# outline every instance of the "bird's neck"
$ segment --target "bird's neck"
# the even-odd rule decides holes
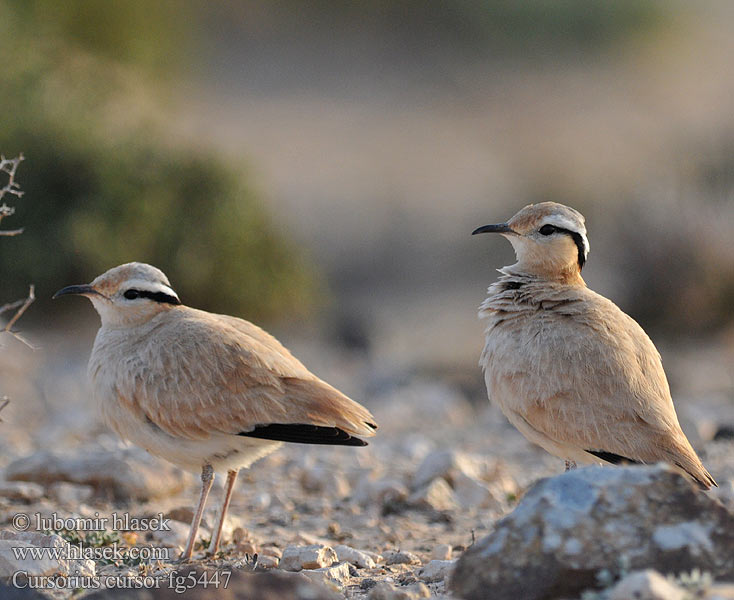
[[[515,275],[536,280],[543,280],[559,284],[571,286],[586,287],[585,282],[581,275],[581,271],[577,263],[570,263],[563,265],[559,265],[548,262],[543,262],[530,264],[520,261],[515,264],[501,269],[501,272],[506,275]]]

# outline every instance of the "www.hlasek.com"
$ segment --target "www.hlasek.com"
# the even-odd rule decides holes
[[[50,590],[86,589],[116,588],[121,589],[158,589],[167,588],[172,590],[176,593],[183,593],[196,587],[207,588],[227,589],[231,575],[231,571],[219,571],[212,573],[197,573],[179,574],[173,571],[166,576],[157,578],[152,576],[136,577],[120,575],[92,576],[65,576],[61,575],[51,576],[43,576],[31,575],[20,570],[13,575],[12,584],[17,588],[24,588]]]
[[[39,560],[48,559],[57,561],[74,560],[87,560],[113,562],[138,561],[168,561],[172,559],[170,555],[171,549],[163,547],[147,547],[143,546],[119,547],[116,542],[106,546],[94,547],[68,543],[62,546],[44,547],[20,546],[11,548],[15,560]]]

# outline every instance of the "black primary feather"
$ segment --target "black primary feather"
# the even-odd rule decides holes
[[[368,443],[336,427],[319,426],[307,424],[270,424],[257,426],[251,431],[238,433],[241,436],[296,443],[355,446],[366,446]]]
[[[603,451],[591,450],[586,450],[586,452],[595,456],[610,463],[615,465],[627,463],[634,464],[642,464],[641,462],[623,456],[608,452]]]

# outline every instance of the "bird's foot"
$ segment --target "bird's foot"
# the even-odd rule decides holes
[[[566,472],[577,468],[577,465],[575,461],[570,460],[566,459],[565,462],[565,470]]]

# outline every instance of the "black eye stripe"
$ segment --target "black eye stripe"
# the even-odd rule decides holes
[[[124,292],[123,296],[127,299],[132,300],[138,298],[146,298],[156,302],[165,303],[176,305],[180,305],[181,303],[177,297],[167,294],[164,292],[154,292],[145,290],[129,289]]]
[[[577,247],[578,255],[578,261],[579,269],[583,268],[586,260],[585,245],[584,240],[581,234],[577,232],[557,226],[548,224],[544,225],[538,230],[541,235],[547,236],[556,233],[561,233],[570,235]]]

